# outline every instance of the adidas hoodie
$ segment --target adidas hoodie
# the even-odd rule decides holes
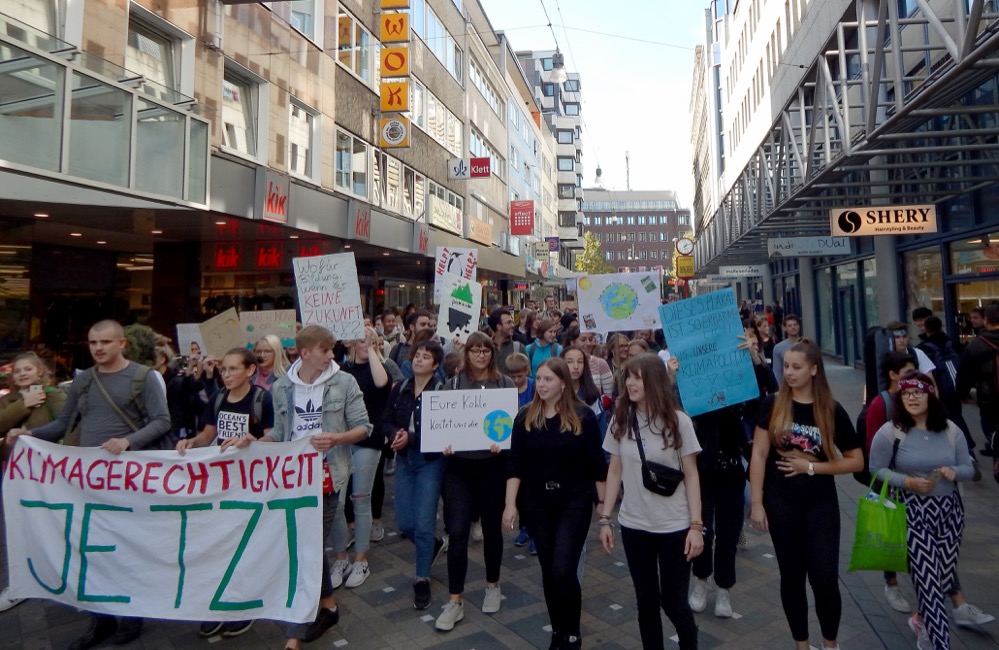
[[[313,383],[307,384],[300,377],[301,359],[294,362],[286,374],[294,386],[294,407],[295,415],[293,420],[291,440],[297,440],[321,432],[322,428],[322,415],[324,386],[340,369],[339,365],[333,361]]]

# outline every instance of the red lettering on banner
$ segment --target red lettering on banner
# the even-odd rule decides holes
[[[294,468],[288,469],[288,465],[289,461],[294,461],[293,457],[288,456],[283,459],[281,472],[282,484],[285,489],[293,489],[295,485],[294,481],[289,481],[289,478],[294,476],[296,472]]]
[[[208,482],[208,470],[204,463],[191,463],[187,464],[187,468],[190,482],[187,491],[189,495],[194,493],[197,485],[198,492],[203,495],[207,492]],[[195,466],[198,471],[195,473]]]
[[[124,479],[124,489],[134,492],[138,492],[139,490],[135,482],[135,479],[142,475],[142,464],[136,461],[127,461],[126,464]]]
[[[311,486],[314,482],[313,471],[313,465],[310,461],[315,458],[319,456],[318,452],[310,452],[302,455],[305,460],[308,478],[306,483]]]
[[[105,489],[105,484],[103,479],[99,479],[96,483],[92,478],[93,470],[99,465],[107,465],[107,461],[97,460],[88,467],[86,473],[86,477],[87,487],[94,490],[101,490]]]
[[[467,279],[470,279],[472,276],[476,266],[476,261],[475,257],[470,253],[466,255],[466,267],[462,276]]]
[[[160,478],[159,474],[154,474],[154,470],[162,466],[162,463],[157,461],[153,461],[146,464],[143,479],[143,485],[142,492],[150,494],[154,494],[158,491],[155,489],[150,489],[149,485],[151,481],[159,482]]]
[[[19,478],[24,479],[25,475],[20,463],[25,454],[25,449],[22,447],[12,458],[8,459],[8,480],[15,480],[15,472],[20,475]]]
[[[82,459],[76,459],[72,466],[66,482],[73,483],[75,480],[80,490],[84,490],[83,479],[83,474]]]
[[[264,489],[270,489],[272,485],[275,490],[281,488],[275,478],[275,474],[278,470],[279,460],[278,458],[267,457],[265,460],[266,464],[266,470],[267,476],[265,480]]]
[[[208,464],[211,467],[219,467],[222,473],[222,490],[224,491],[229,489],[230,482],[229,475],[228,466],[235,462],[231,460],[226,460],[214,461]]]
[[[183,486],[173,490],[170,486],[170,480],[175,471],[182,471],[183,467],[182,465],[173,465],[165,472],[163,479],[163,488],[165,493],[171,495],[179,493],[185,490]]]
[[[124,464],[124,461],[118,460],[113,460],[109,463],[106,486],[106,489],[110,491],[118,491],[122,488],[115,482],[121,479],[123,475],[115,472],[115,466]]]
[[[29,478],[30,480],[35,481],[37,480],[34,475],[32,458],[33,454],[33,450],[30,448],[28,448],[27,459]]]

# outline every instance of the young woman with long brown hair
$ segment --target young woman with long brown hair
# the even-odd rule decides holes
[[[595,415],[576,396],[569,368],[564,359],[554,358],[540,363],[535,382],[535,395],[531,403],[518,414],[513,426],[503,523],[512,530],[519,510],[531,537],[535,542],[542,571],[543,587],[552,629],[551,649],[566,650],[581,647],[580,631],[581,593],[577,570],[593,512],[594,490],[601,504],[606,467],[600,445],[600,436]]]
[[[825,648],[838,648],[837,637],[842,608],[838,582],[840,515],[834,475],[859,471],[864,465],[860,441],[848,414],[833,397],[824,373],[822,352],[814,342],[802,339],[789,347],[783,357],[783,380],[777,395],[767,397],[760,407],[754,436],[750,472],[752,507],[751,524],[760,531],[770,531],[781,576],[781,598],[796,647],[802,650],[809,649],[806,580],[811,584]]]
[[[610,453],[606,494],[599,516],[600,538],[608,554],[615,544],[611,515],[623,480],[625,490],[618,516],[627,561],[635,590],[643,648],[660,650],[664,645],[660,606],[677,630],[679,647],[684,649],[697,648],[697,627],[687,598],[692,560],[703,551],[700,491],[696,457],[701,450],[690,418],[677,408],[666,366],[656,354],[645,353],[631,358],[622,366],[618,381],[624,392],[617,398],[609,435],[604,438],[603,449]],[[656,494],[645,487],[642,476],[642,460],[639,443],[648,462],[663,464],[683,472],[682,479],[671,496]]]

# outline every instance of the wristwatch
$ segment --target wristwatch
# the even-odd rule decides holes
[[[807,473],[810,477],[815,475],[814,467],[814,463],[809,461],[808,466]]]

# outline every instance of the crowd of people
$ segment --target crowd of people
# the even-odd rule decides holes
[[[811,587],[824,649],[836,649],[842,609],[839,582],[840,507],[833,477],[866,469],[899,492],[907,507],[910,570],[919,605],[910,622],[920,650],[950,648],[946,595],[958,625],[981,625],[994,619],[963,599],[956,568],[965,521],[957,482],[975,479],[974,444],[959,407],[975,388],[989,455],[999,413],[996,367],[999,349],[999,303],[983,309],[983,329],[964,351],[951,382],[941,379],[939,319],[919,312],[917,321],[933,355],[908,345],[905,323],[889,323],[896,345],[877,361],[886,388],[869,398],[860,432],[829,389],[820,348],[802,335],[801,318],[774,305],[755,315],[744,303],[741,343],[753,362],[757,399],[693,417],[686,415],[675,378],[682,361],[670,353],[660,329],[597,334],[581,331],[574,311],[561,312],[550,295],[541,310],[494,308],[465,342],[437,338],[435,313],[412,306],[366,318],[363,340],[338,341],[321,326],[301,327],[290,349],[269,335],[251,349],[235,348],[219,359],[194,355],[180,366],[168,340],[160,340],[149,366],[125,358],[126,338],[120,323],[102,320],[88,331],[93,365],[64,388],[52,384],[45,362],[32,352],[14,358],[11,392],[0,399],[4,454],[24,435],[119,453],[141,449],[237,448],[306,438],[324,456],[328,479],[323,491],[323,548],[318,613],[312,624],[283,624],[287,650],[319,638],[340,620],[335,591],[364,585],[378,559],[372,545],[385,537],[386,477],[393,476],[395,527],[413,547],[413,607],[423,611],[433,604],[431,569],[446,555],[447,591],[435,628],[447,633],[463,620],[470,541],[481,541],[486,585],[480,608],[485,615],[500,612],[504,528],[537,557],[552,631],[550,650],[580,649],[582,588],[587,538],[593,529],[608,554],[620,539],[633,583],[643,648],[664,648],[661,610],[676,629],[680,648],[698,648],[698,617],[713,592],[715,617],[732,618],[737,549],[745,546],[744,522],[771,536],[780,573],[781,600],[795,647],[809,649],[807,582]],[[490,390],[516,388],[519,404],[508,449],[421,452],[422,397],[426,391]],[[141,636],[143,619],[94,614],[88,631],[69,648],[84,650],[107,640],[124,644]],[[255,622],[201,622],[201,636],[239,636]],[[895,610],[910,612],[894,573],[885,573],[885,597]],[[19,604],[6,589],[0,597],[0,612]]]

